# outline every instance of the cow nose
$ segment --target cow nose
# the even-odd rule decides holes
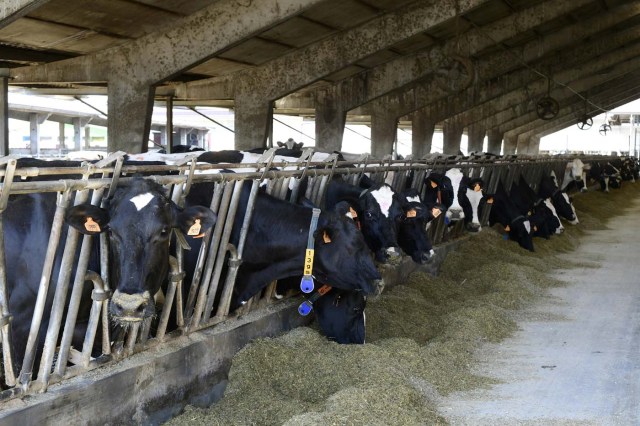
[[[111,313],[114,318],[125,321],[139,321],[143,319],[149,300],[148,292],[130,294],[119,292],[117,289],[112,296],[111,305]]]
[[[429,262],[431,258],[431,254],[428,252],[423,252],[421,255],[421,263],[425,263]]]
[[[471,232],[479,232],[480,230],[480,224],[471,222],[471,223],[468,224],[467,229]]]

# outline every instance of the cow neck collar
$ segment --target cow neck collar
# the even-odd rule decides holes
[[[309,293],[313,291],[314,287],[313,275],[314,245],[315,240],[314,236],[317,226],[321,210],[313,207],[311,220],[309,228],[308,239],[304,262],[303,275],[300,285],[301,290],[305,293]]]
[[[313,292],[309,298],[300,304],[298,308],[299,315],[305,316],[309,314],[313,308],[313,304],[321,297],[330,291],[332,287],[326,284],[317,290]]]

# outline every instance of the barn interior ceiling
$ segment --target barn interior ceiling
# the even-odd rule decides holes
[[[626,72],[619,69],[634,60],[640,39],[640,1],[620,0],[435,0],[343,0],[303,1],[297,10],[279,20],[268,19],[262,24],[255,15],[245,20],[234,11],[256,6],[260,0],[9,0],[0,11],[0,66],[9,77],[9,86],[44,94],[79,96],[107,93],[107,78],[92,70],[120,52],[140,50],[161,57],[169,48],[166,69],[157,73],[154,96],[157,102],[172,96],[174,104],[233,107],[239,81],[250,81],[260,74],[289,80],[288,69],[296,70],[297,61],[306,61],[319,72],[298,87],[274,99],[275,112],[312,117],[314,102],[322,91],[343,84],[364,81],[365,86],[375,79],[383,79],[392,64],[412,64],[412,77],[393,77],[398,83],[384,92],[369,95],[366,103],[351,109],[347,120],[366,122],[374,106],[370,101],[395,92],[399,96],[433,87],[434,82],[448,91],[452,98],[464,97],[464,110],[454,109],[453,114],[479,107],[491,97],[482,93],[517,83],[518,72],[538,76],[537,84],[530,79],[519,89],[532,92],[529,101],[503,105],[521,115],[536,109],[534,84],[544,85],[548,95],[564,89],[568,97],[556,107],[560,109],[580,101],[585,114],[594,114],[619,102],[635,99],[637,65]],[[207,49],[221,13],[237,23],[239,30]],[[187,66],[167,64],[191,49],[201,50]],[[562,72],[585,68],[579,80],[572,82]],[[269,0],[273,8],[290,8],[293,1]],[[76,65],[87,71],[68,74],[66,69]],[[432,72],[422,73],[414,68],[423,66]],[[450,18],[442,11],[459,10]],[[595,49],[599,42],[608,43],[606,48]],[[423,28],[410,17],[425,21]],[[435,26],[427,23],[433,15]],[[412,31],[397,31],[408,26]]]

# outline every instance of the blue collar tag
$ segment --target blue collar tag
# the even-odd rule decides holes
[[[303,316],[307,316],[312,310],[313,306],[311,302],[307,300],[303,302],[299,305],[298,310],[299,314]]]
[[[314,289],[314,281],[312,276],[310,275],[304,275],[301,280],[300,284],[300,288],[303,293],[311,293]]]

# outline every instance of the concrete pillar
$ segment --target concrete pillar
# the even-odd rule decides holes
[[[464,126],[460,122],[456,120],[448,119],[443,122],[443,153],[447,155],[456,155],[459,153],[460,149],[461,140],[464,128]]]
[[[81,149],[82,129],[82,125],[80,117],[74,117],[72,120],[74,128],[74,144],[73,149],[76,151],[80,151]]]
[[[503,134],[499,129],[495,128],[487,130],[487,137],[488,141],[487,148],[487,152],[497,155],[501,153],[502,148],[502,144]]]
[[[528,154],[529,136],[528,134],[519,134],[517,137],[517,144],[516,153],[520,155],[523,154]]]
[[[267,146],[267,140],[270,130],[270,124],[273,118],[273,110],[271,101],[259,98],[251,93],[250,90],[242,90],[237,93],[235,99],[234,115],[235,135],[235,149],[242,150],[265,147]]]
[[[532,155],[535,155],[539,154],[539,149],[541,136],[538,135],[534,135],[529,138],[528,153]]]
[[[90,149],[91,135],[90,126],[86,125],[84,128],[84,148],[86,149]]]
[[[65,145],[65,123],[61,122],[59,124],[59,130],[58,143],[59,149],[63,150],[66,148]]]
[[[130,82],[129,78],[122,76],[113,76],[108,83],[108,152],[120,150],[130,153],[138,153],[147,151],[153,104],[153,97],[155,89],[150,85]]]
[[[0,156],[9,155],[9,126],[8,122],[9,118],[8,93],[8,85],[9,69],[4,69],[0,69]]]
[[[422,109],[415,112],[412,116],[412,153],[415,158],[420,158],[431,152],[432,142],[435,126],[435,120],[430,119],[425,109]]]
[[[167,143],[167,142],[170,138],[168,137],[170,136],[168,133],[168,126],[164,126],[160,128],[160,144],[164,147],[168,146]]]
[[[374,103],[374,108],[372,108],[371,123],[371,152],[373,157],[381,159],[386,155],[392,154],[397,136],[397,116],[385,109],[383,105],[378,103]]]
[[[484,145],[484,141],[486,130],[483,122],[475,122],[467,126],[468,146],[467,150],[469,153],[474,152],[482,152]]]
[[[504,148],[503,150],[505,155],[510,154],[515,154],[516,152],[517,146],[517,142],[518,140],[517,135],[509,134],[505,133],[503,137],[504,139]]]
[[[30,139],[31,153],[34,157],[39,154],[39,145],[40,133],[39,128],[41,124],[49,118],[50,114],[45,114],[29,113],[30,121]]]
[[[315,144],[316,148],[328,152],[341,150],[347,112],[344,108],[338,91],[339,85],[332,85],[331,87],[318,91],[317,94],[315,108],[315,131],[316,139]]]

